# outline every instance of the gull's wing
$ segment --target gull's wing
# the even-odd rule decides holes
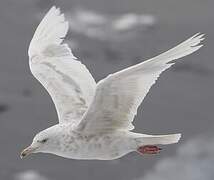
[[[60,123],[67,122],[78,123],[87,109],[93,98],[95,92],[96,86],[95,81],[90,73],[86,67],[79,61],[75,58],[67,44],[63,44],[62,42],[67,33],[68,29],[68,22],[65,21],[64,14],[61,14],[59,9],[52,7],[41,22],[36,30],[34,35],[31,41],[28,52],[29,56],[29,62],[32,73],[36,78],[46,89],[49,93],[53,100],[57,110],[59,121]]]
[[[145,97],[151,87],[155,82],[163,71],[167,69],[174,64],[174,60],[181,58],[196,51],[203,46],[198,44],[204,39],[202,34],[197,34],[175,47],[153,58],[118,72],[110,75],[104,79],[100,81],[97,85],[96,92],[93,100],[88,110],[85,114],[82,120],[79,125],[79,130],[87,132],[107,131],[116,130],[131,130],[135,127],[131,124],[137,112],[137,109]]]

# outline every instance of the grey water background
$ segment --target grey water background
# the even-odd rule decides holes
[[[213,179],[214,165],[214,148],[214,130],[213,109],[214,70],[213,48],[214,32],[214,14],[213,10],[214,0],[161,0],[157,1],[153,0],[58,0],[1,0],[0,5],[0,98],[0,179],[5,180],[15,179],[30,180],[34,179],[41,180],[67,180],[73,179],[77,180],[90,179],[132,180],[139,179],[145,180],[180,179],[197,180],[201,179],[208,180]],[[103,40],[87,37],[85,35],[71,32],[67,38],[70,43],[75,42],[74,53],[89,69],[97,81],[109,74],[152,57],[174,46],[197,32],[202,32],[206,34],[203,48],[180,61],[173,67],[163,74],[157,83],[151,90],[139,109],[138,114],[134,122],[137,132],[156,134],[161,134],[181,132],[183,136],[180,144],[166,146],[161,154],[154,156],[148,156],[142,157],[135,153],[130,154],[118,160],[110,161],[77,161],[46,154],[36,154],[24,160],[19,159],[19,154],[23,147],[31,143],[33,136],[39,131],[57,123],[57,118],[54,106],[48,94],[31,74],[28,65],[27,49],[35,29],[43,16],[52,5],[57,5],[69,16],[73,8],[78,7],[85,8],[97,12],[116,16],[125,13],[151,14],[158,20],[152,27],[138,31],[135,36],[122,40]]]

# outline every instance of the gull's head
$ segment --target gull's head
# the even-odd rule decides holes
[[[20,157],[23,158],[33,153],[44,152],[50,153],[58,147],[59,147],[59,143],[58,132],[58,128],[57,128],[53,126],[53,127],[46,129],[42,131],[37,134],[36,135],[33,139],[33,141],[30,146],[29,146],[22,151]]]

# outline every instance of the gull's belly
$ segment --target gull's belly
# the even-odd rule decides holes
[[[90,159],[109,160],[116,159],[134,150],[132,140],[129,138],[125,136],[121,136],[117,134],[105,134],[103,135],[97,135],[85,137],[80,136],[76,138],[73,142],[69,144],[65,144],[65,146],[63,146],[62,151],[61,151],[56,154],[67,158],[78,159]]]

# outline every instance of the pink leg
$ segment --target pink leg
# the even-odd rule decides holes
[[[156,146],[152,145],[145,145],[147,146],[142,146],[137,149],[137,153],[138,151],[141,155],[148,154],[156,154],[160,152],[161,149],[162,151],[162,149]]]

